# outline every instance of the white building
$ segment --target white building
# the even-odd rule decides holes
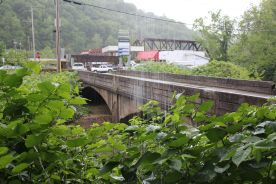
[[[205,52],[199,51],[181,50],[177,50],[173,51],[160,51],[159,54],[159,60],[164,61],[165,61],[168,63],[176,64],[177,65],[187,67],[195,67],[204,65],[209,63],[209,58],[205,56]]]
[[[109,46],[102,48],[102,53],[106,53],[110,55],[111,56],[118,56],[118,46]],[[139,52],[144,51],[144,47],[142,46],[131,46],[130,51],[131,53],[135,53]]]

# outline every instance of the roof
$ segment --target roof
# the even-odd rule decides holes
[[[143,52],[139,52],[137,56],[137,59],[140,60],[159,60],[159,51],[145,51]]]

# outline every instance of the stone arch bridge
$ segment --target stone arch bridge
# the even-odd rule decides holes
[[[171,100],[172,96],[175,92],[190,95],[200,93],[200,98],[197,103],[207,100],[211,100],[215,102],[214,104],[213,113],[218,114],[234,111],[239,107],[241,103],[248,103],[254,105],[262,105],[270,98],[276,95],[275,90],[275,83],[263,81],[252,81],[198,76],[192,76],[171,74],[128,71],[118,71],[114,73],[107,73],[103,74],[84,71],[79,71],[78,73],[81,81],[83,82],[84,87],[89,87],[96,91],[105,101],[112,115],[112,121],[116,122],[130,115],[139,112],[138,107],[150,100],[155,100],[159,102],[163,109],[167,109],[171,104]]]

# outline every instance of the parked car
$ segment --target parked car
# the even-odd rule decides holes
[[[79,70],[86,71],[87,69],[85,67],[83,63],[74,63],[72,67],[73,70]]]
[[[113,67],[112,67],[108,65],[101,65],[97,67],[93,66],[91,67],[91,71],[96,72],[103,73],[107,72],[111,72],[114,71]]]
[[[19,66],[15,66],[7,65],[3,65],[5,66],[1,66],[0,69],[1,70],[15,70],[23,67]]]

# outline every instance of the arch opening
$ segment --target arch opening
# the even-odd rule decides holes
[[[87,99],[87,104],[82,107],[80,114],[81,112],[81,116],[78,120],[77,123],[86,128],[91,127],[89,126],[93,123],[97,123],[110,122],[112,121],[112,114],[110,109],[107,104],[103,98],[96,90],[91,87],[85,87],[81,90],[80,94],[82,97]]]

